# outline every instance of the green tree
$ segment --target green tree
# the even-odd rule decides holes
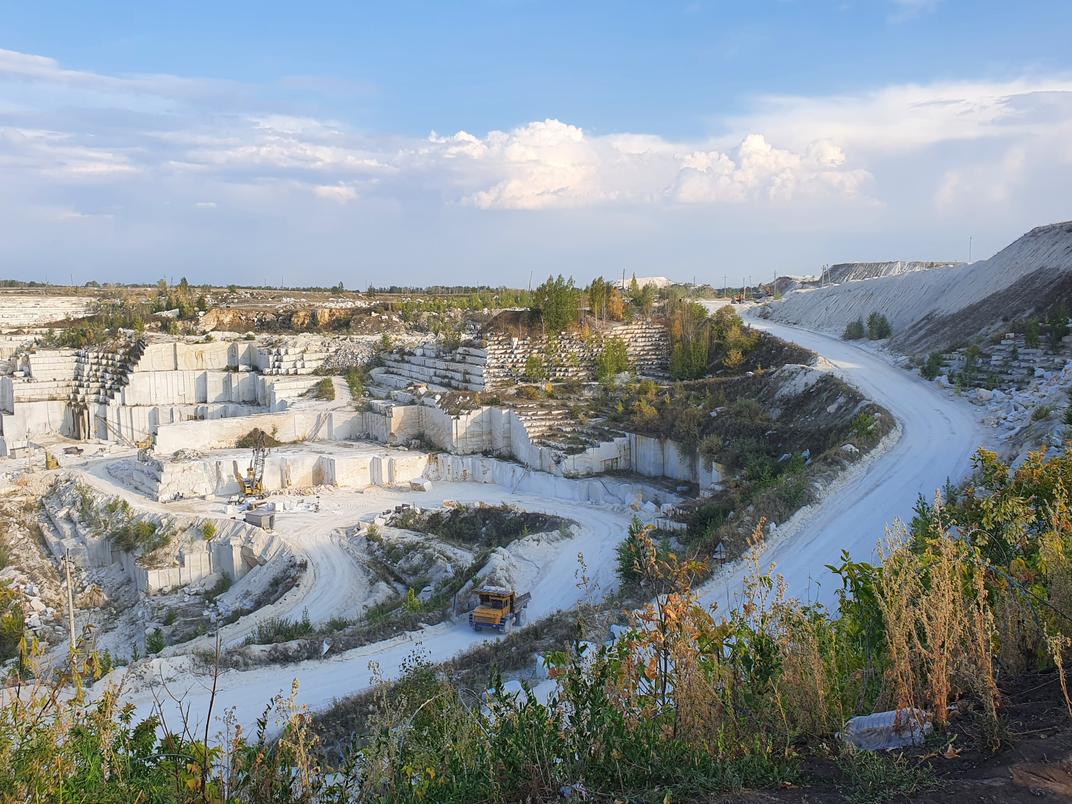
[[[931,352],[928,356],[920,371],[921,376],[928,380],[934,380],[940,373],[942,366],[942,354],[939,352]]]
[[[567,280],[561,274],[556,277],[550,277],[534,291],[533,307],[540,312],[545,332],[552,333],[561,333],[577,322],[580,307],[579,294],[572,277]]]
[[[863,338],[866,332],[864,322],[862,318],[857,319],[849,322],[844,329],[842,336],[843,340],[858,340]]]
[[[892,334],[892,328],[887,318],[882,314],[873,311],[868,318],[867,325],[867,332],[869,340],[879,340],[887,338]]]

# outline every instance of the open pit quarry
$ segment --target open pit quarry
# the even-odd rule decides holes
[[[13,348],[0,378],[0,420],[7,488],[20,500],[30,476],[42,502],[37,522],[45,555],[58,567],[69,560],[77,592],[76,627],[89,645],[121,665],[93,690],[118,682],[141,716],[188,706],[195,720],[207,714],[207,654],[222,649],[218,693],[243,724],[253,724],[268,700],[300,679],[299,703],[318,709],[400,673],[415,652],[441,662],[500,636],[472,631],[464,620],[475,588],[484,582],[529,593],[528,623],[583,604],[599,607],[618,591],[617,548],[634,518],[674,532],[689,501],[724,490],[727,469],[668,437],[638,432],[602,417],[578,419],[574,400],[497,398],[521,382],[533,355],[548,355],[546,375],[584,389],[605,340],[619,339],[640,374],[665,383],[670,343],[665,326],[640,321],[550,343],[542,335],[489,331],[453,347],[434,341],[384,350],[355,398],[343,376],[323,373],[339,342],[331,335],[240,335],[216,332],[212,339],[129,333],[109,345],[66,350],[27,342]],[[892,432],[869,456],[838,440],[824,478],[837,477],[856,505],[831,519],[823,496],[787,521],[768,523],[771,552],[795,592],[829,603],[834,591],[822,569],[844,547],[868,559],[883,525],[908,510],[916,494],[965,471],[980,434],[966,407],[921,383],[909,393],[894,387],[900,370],[808,333],[761,322],[781,337],[833,358],[810,366],[790,364],[744,376],[776,422],[782,409],[848,423],[870,404],[865,396],[890,403]],[[67,632],[61,582],[46,586],[20,576],[19,589],[42,600],[31,627],[49,646],[48,661],[63,662]],[[733,561],[712,577],[703,591],[706,601],[733,604],[745,567]],[[952,427],[962,448],[936,451],[923,475],[908,476],[914,450],[936,449],[935,420]],[[540,530],[509,530],[508,522],[536,514],[553,523]],[[460,524],[482,511],[492,523],[468,532]],[[535,658],[535,684],[550,685]],[[429,516],[446,529],[428,530]]]

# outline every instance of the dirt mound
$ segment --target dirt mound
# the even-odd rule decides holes
[[[235,446],[239,448],[268,448],[280,446],[283,442],[279,441],[273,436],[265,432],[259,428],[255,428],[237,440]]]
[[[905,351],[918,351],[958,340],[976,340],[1001,325],[997,322],[1029,314],[1050,300],[1072,273],[1072,221],[1035,228],[990,258],[968,265],[907,273],[870,280],[790,293],[782,300],[769,304],[769,316],[775,320],[840,334],[851,320],[866,319],[873,311],[886,315],[895,333],[890,345]]]

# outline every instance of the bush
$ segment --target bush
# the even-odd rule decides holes
[[[1031,417],[1032,421],[1040,421],[1050,417],[1053,411],[1049,405],[1039,404],[1032,412]]]
[[[346,371],[345,380],[353,398],[358,399],[364,396],[365,390],[364,391],[365,374],[362,370],[356,367],[351,367]]]
[[[710,434],[705,436],[699,441],[698,452],[700,456],[705,462],[708,467],[717,462],[724,446],[722,439],[716,434]]]
[[[146,634],[145,643],[146,652],[151,655],[157,654],[162,651],[166,644],[164,635],[160,629],[156,629]]]
[[[928,356],[920,370],[921,376],[928,380],[935,380],[940,373],[942,366],[942,354],[939,352],[931,352]]]
[[[215,524],[210,521],[205,521],[201,523],[200,531],[203,539],[207,541],[213,539],[217,532]]]
[[[543,359],[538,355],[534,354],[530,354],[526,361],[524,369],[524,378],[530,382],[540,382],[546,379],[546,372]]]
[[[596,361],[597,377],[600,381],[606,381],[621,373],[630,370],[630,365],[627,348],[623,339],[616,338],[609,338],[604,342],[603,349]]]
[[[892,328],[887,318],[883,315],[876,312],[872,312],[868,319],[867,326],[867,335],[870,340],[879,340],[887,338],[892,334]]]
[[[626,538],[619,545],[616,549],[617,557],[617,574],[623,586],[634,585],[642,579],[647,558],[645,547],[650,541],[648,534],[651,528],[642,524],[640,519],[634,516],[630,524]]]
[[[0,582],[0,663],[17,655],[19,647],[25,628],[25,620],[19,594],[5,582]]]
[[[313,398],[331,401],[335,399],[336,395],[334,385],[330,377],[324,377],[311,387],[307,395]]]
[[[862,317],[850,322],[846,326],[842,336],[843,340],[857,340],[862,339],[865,335],[865,326]]]
[[[107,536],[114,546],[123,551],[141,555],[145,555],[163,547],[170,541],[170,533],[147,520],[133,521],[129,520],[115,526],[108,532]]]
[[[274,617],[258,624],[253,634],[246,639],[246,644],[263,645],[291,641],[312,634],[315,630],[312,624],[307,610],[303,610],[303,617],[297,621],[291,621],[283,617]]]

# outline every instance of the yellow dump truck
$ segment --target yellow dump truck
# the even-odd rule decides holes
[[[479,604],[469,615],[469,622],[474,630],[493,629],[501,633],[508,633],[513,626],[523,625],[525,620],[525,610],[532,596],[528,593],[520,595],[507,587],[485,586],[474,591],[479,600]]]

